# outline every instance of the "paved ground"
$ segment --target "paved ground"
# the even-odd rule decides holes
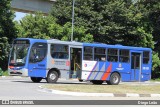
[[[158,97],[86,97],[62,95],[54,94],[43,92],[39,89],[39,86],[42,85],[47,84],[45,80],[44,80],[40,83],[32,83],[29,78],[14,77],[8,77],[4,78],[0,77],[0,100],[160,100],[160,98]],[[62,79],[57,82],[59,83],[65,84],[68,83],[72,83],[74,84],[79,82],[75,80],[64,80]],[[121,106],[124,107],[126,106]],[[134,82],[133,84],[135,84]],[[89,107],[88,105],[87,107]],[[115,105],[114,107],[116,107]]]

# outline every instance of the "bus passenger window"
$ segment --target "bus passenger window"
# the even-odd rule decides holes
[[[69,58],[68,51],[68,46],[66,45],[56,44],[52,44],[51,47],[51,56],[56,59],[68,59]]]
[[[111,62],[117,62],[118,60],[118,49],[108,49],[108,53],[107,60]]]
[[[45,43],[36,43],[32,46],[30,54],[29,62],[34,63],[42,61],[46,56],[47,52],[47,44]]]
[[[106,49],[104,48],[94,48],[94,60],[97,61],[106,61]]]
[[[128,63],[129,63],[129,57],[130,59],[129,50],[123,49],[119,51],[119,56],[120,54],[119,58],[119,62]]]
[[[143,62],[144,64],[148,64],[149,62],[149,56],[150,52],[148,51],[144,51],[143,54]]]
[[[84,60],[93,60],[93,48],[91,47],[84,47]]]

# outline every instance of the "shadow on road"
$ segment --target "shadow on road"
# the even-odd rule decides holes
[[[27,81],[23,80],[25,81],[19,80],[20,81],[16,80],[18,81],[10,81],[13,82],[22,83],[35,84],[60,84],[73,85],[71,84],[76,85],[74,84],[83,85],[94,85],[90,82],[64,82],[50,83],[45,82],[47,81],[38,82],[40,83],[35,83],[31,81]],[[107,84],[103,84],[101,85],[105,85]]]

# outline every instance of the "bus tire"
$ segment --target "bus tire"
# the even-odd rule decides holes
[[[58,77],[59,77],[57,72],[55,71],[50,71],[47,76],[46,81],[49,83],[56,83],[58,79]]]
[[[93,80],[91,81],[93,84],[100,85],[104,82],[103,81],[99,80]]]
[[[41,77],[31,77],[32,82],[38,83],[43,79]]]
[[[111,73],[110,80],[105,82],[107,82],[107,84],[112,85],[118,85],[120,81],[120,75],[117,73],[113,73],[112,75]]]
[[[81,79],[79,79],[79,82],[83,82],[83,80]]]

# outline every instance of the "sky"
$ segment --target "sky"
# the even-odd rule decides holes
[[[15,14],[16,16],[14,20],[18,21],[22,19],[26,14],[26,13],[19,12],[15,12]]]

